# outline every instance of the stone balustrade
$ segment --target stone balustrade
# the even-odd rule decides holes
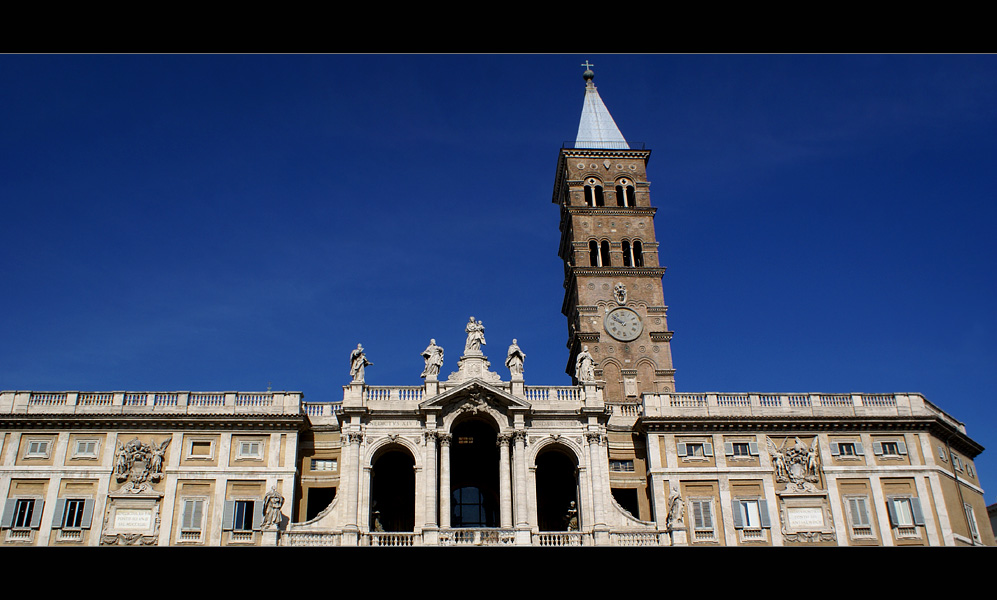
[[[302,409],[302,394],[298,392],[90,392],[69,391],[63,392],[1,391],[0,396],[0,414],[140,414],[145,413],[168,414],[241,414],[250,413],[273,414],[299,414]]]
[[[838,394],[812,393],[661,393],[642,395],[644,418],[694,416],[735,416],[739,417],[818,416],[913,416],[938,417],[965,433],[964,425],[936,407],[920,394],[866,394],[860,393]]]

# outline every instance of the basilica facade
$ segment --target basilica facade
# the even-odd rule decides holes
[[[484,324],[470,316],[457,370],[443,376],[443,350],[432,340],[425,351],[422,386],[369,386],[365,381],[366,358],[362,344],[351,352],[350,379],[340,402],[306,403],[301,393],[187,392],[0,392],[0,490],[6,494],[0,525],[0,542],[14,546],[146,545],[355,546],[958,546],[995,545],[973,459],[984,449],[967,435],[966,426],[918,394],[754,393],[693,393],[676,391],[662,278],[647,171],[650,150],[632,147],[618,129],[586,69],[583,109],[575,142],[559,149],[552,199],[560,212],[560,256],[564,263],[569,386],[528,385],[524,378],[525,355],[514,339],[495,368],[488,358]]]

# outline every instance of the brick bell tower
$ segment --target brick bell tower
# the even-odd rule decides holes
[[[584,105],[575,142],[563,144],[559,156],[552,201],[561,206],[559,255],[565,263],[563,314],[567,317],[570,357],[565,371],[575,377],[576,358],[586,345],[594,361],[595,379],[606,381],[605,400],[620,402],[639,399],[641,393],[675,391],[670,342],[673,333],[668,329],[661,279],[666,269],[660,265],[654,226],[655,209],[651,204],[646,169],[651,150],[631,147],[620,132],[593,83],[594,74],[586,60]]]

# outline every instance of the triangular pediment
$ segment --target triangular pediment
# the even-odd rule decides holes
[[[479,379],[472,379],[420,403],[420,409],[427,410],[448,408],[452,409],[464,404],[470,404],[487,403],[505,411],[509,409],[528,410],[533,406],[527,401],[517,397],[502,389],[489,384]]]

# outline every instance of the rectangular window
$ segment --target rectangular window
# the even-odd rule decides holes
[[[714,539],[714,530],[712,510],[712,500],[706,499],[691,499],[690,502],[695,540],[710,540]]]
[[[255,505],[255,501],[241,500],[234,503],[233,531],[253,531],[253,514]]]
[[[957,456],[958,455],[952,454],[952,462],[955,468],[959,471],[963,471],[963,465],[961,459]]]
[[[942,462],[947,462],[946,453],[945,448],[941,446],[938,446],[939,457]]]
[[[190,458],[212,458],[212,442],[208,440],[193,440],[190,442],[188,456]]]
[[[736,499],[732,501],[732,512],[735,529],[751,529],[756,530],[770,527],[770,523],[768,515],[767,504],[766,500],[738,500]]]
[[[917,537],[918,533],[916,528],[925,524],[919,501],[917,497],[888,497],[887,505],[891,526],[895,528],[898,537]]]
[[[751,456],[750,451],[749,444],[746,442],[733,442],[732,445],[732,456],[746,458]]]
[[[840,442],[830,442],[830,451],[832,455],[837,458],[856,458],[864,455],[864,449],[861,443],[853,441],[844,441]]]
[[[74,450],[73,457],[92,458],[97,458],[98,440],[92,439],[77,439]]]
[[[242,441],[239,445],[239,452],[238,457],[241,458],[258,459],[262,458],[262,446],[260,441]]]
[[[201,529],[201,525],[204,521],[204,500],[200,498],[185,498],[183,502],[183,515],[180,522],[180,528],[181,532],[196,532],[200,538]]]
[[[677,445],[677,454],[681,457],[696,458],[713,457],[713,447],[711,443],[707,442],[679,442]]]
[[[610,470],[616,472],[635,472],[634,464],[634,460],[614,460],[610,459]]]
[[[81,499],[70,499],[65,501],[62,522],[62,528],[82,528],[83,520],[85,501]]]
[[[873,534],[869,517],[867,496],[851,497],[846,499],[848,504],[848,514],[852,533],[852,537],[872,537]]]
[[[899,457],[907,454],[906,444],[902,441],[878,441],[873,443],[874,455],[885,457]]]
[[[964,507],[968,524],[973,538],[975,541],[980,542],[981,540],[978,529],[973,508],[970,504],[966,503]]]
[[[311,459],[311,471],[336,471],[338,467],[337,463],[337,459]]]
[[[26,448],[25,458],[48,458],[49,446],[49,440],[29,440]]]
[[[35,504],[35,499],[19,499],[15,502],[12,527],[18,529],[32,528]]]

